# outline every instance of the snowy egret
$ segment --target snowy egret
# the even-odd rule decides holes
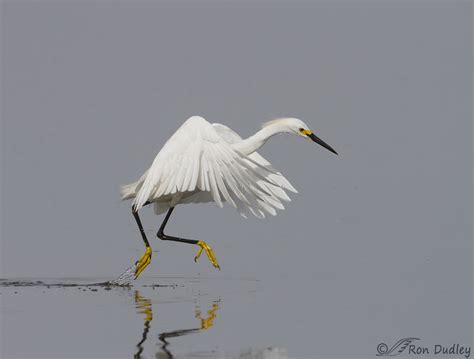
[[[302,120],[294,118],[282,118],[265,123],[260,131],[244,140],[235,132],[222,124],[210,123],[200,116],[192,116],[171,136],[157,155],[149,168],[138,181],[121,187],[122,200],[134,198],[132,205],[132,213],[136,221],[146,248],[145,253],[134,265],[134,275],[136,279],[151,262],[152,251],[139,216],[139,211],[143,206],[153,203],[156,214],[167,213],[157,233],[159,239],[198,245],[199,249],[195,257],[196,262],[204,250],[213,266],[220,269],[219,265],[211,247],[205,241],[180,238],[164,234],[165,227],[175,206],[179,204],[215,202],[222,208],[224,202],[231,204],[245,217],[250,214],[263,218],[266,212],[272,215],[276,215],[276,209],[284,210],[282,202],[291,200],[284,190],[298,192],[280,172],[272,168],[270,163],[256,152],[270,137],[280,133],[288,133],[312,140],[335,154],[335,150],[315,135]]]

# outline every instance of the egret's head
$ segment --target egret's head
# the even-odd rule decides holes
[[[285,132],[289,132],[313,141],[317,143],[331,152],[337,155],[337,153],[332,147],[316,136],[302,120],[295,118],[280,118],[282,119],[277,119],[266,123],[262,126],[267,126],[273,124],[277,125],[282,126]]]

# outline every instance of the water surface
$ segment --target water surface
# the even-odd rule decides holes
[[[105,279],[56,279],[0,280],[2,336],[2,358],[154,358],[197,357],[214,358],[287,358],[286,350],[270,342],[257,346],[242,335],[242,330],[253,332],[252,323],[242,326],[236,318],[247,316],[246,312],[255,302],[258,292],[262,290],[259,280],[252,279],[164,278],[146,278],[123,287],[109,285]],[[227,340],[222,340],[221,336],[227,336]]]

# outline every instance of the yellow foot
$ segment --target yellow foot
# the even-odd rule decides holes
[[[198,241],[196,245],[200,246],[200,247],[194,259],[196,263],[197,262],[203,250],[205,250],[208,257],[210,261],[214,267],[220,270],[220,267],[214,254],[212,249],[206,242],[202,241]]]
[[[139,276],[149,264],[150,264],[152,255],[152,251],[150,247],[146,247],[146,251],[145,252],[142,256],[135,264],[135,278],[136,280]]]
[[[216,312],[219,308],[218,304],[214,302],[211,309],[207,312],[208,316],[207,318],[202,318],[201,316],[201,312],[198,310],[196,310],[195,317],[201,320],[201,330],[206,330],[212,327],[213,326],[213,322],[216,317]]]

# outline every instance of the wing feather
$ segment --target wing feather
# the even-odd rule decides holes
[[[198,180],[200,171],[199,167],[200,163],[200,156],[201,158],[200,149],[201,145],[202,144],[198,143],[197,148],[194,152],[193,166],[191,179],[187,190],[190,191],[194,191],[197,185]],[[199,141],[200,143],[200,138]]]
[[[201,164],[203,180],[203,183],[204,187],[200,190],[210,191],[209,173],[209,169],[207,163],[208,160],[207,159],[202,153],[201,156]]]
[[[222,201],[219,192],[217,185],[216,177],[214,171],[214,166],[210,164],[209,167],[209,178],[211,190],[212,195],[215,202],[221,207],[223,207]],[[210,156],[209,152],[207,156]]]
[[[225,165],[222,160],[221,161],[217,155],[216,157],[216,151],[213,149],[211,149],[210,154],[211,159],[213,159],[215,164],[213,167],[214,172],[218,188],[220,192],[223,196],[227,202],[229,202],[235,207],[237,206],[236,205],[234,201],[231,197],[228,191],[223,179],[224,177],[222,172],[221,171],[221,167],[224,167]]]

